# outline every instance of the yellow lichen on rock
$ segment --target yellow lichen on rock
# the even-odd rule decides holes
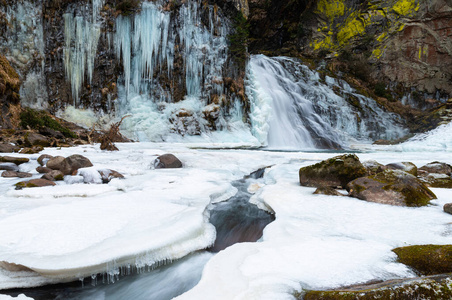
[[[336,17],[345,15],[345,9],[346,7],[343,1],[339,0],[319,0],[317,6],[316,13],[318,13],[327,17],[329,21],[333,21]]]
[[[401,16],[407,16],[419,10],[420,5],[417,0],[400,0],[395,3],[395,4],[392,9],[395,13]]]
[[[372,22],[370,18],[365,18],[354,12],[347,20],[345,24],[342,26],[337,35],[337,40],[340,45],[345,45],[349,40],[358,35],[362,35],[365,31],[367,26]]]

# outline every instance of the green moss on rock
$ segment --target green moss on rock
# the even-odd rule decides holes
[[[451,274],[404,280],[396,280],[374,285],[364,286],[360,289],[352,289],[332,291],[308,291],[303,295],[296,295],[298,299],[313,300],[372,300],[376,299],[393,300],[411,300],[415,299],[432,300],[441,300],[452,299],[452,283]]]
[[[339,187],[337,186],[345,187],[347,183],[355,179],[366,175],[367,173],[366,169],[361,163],[356,155],[348,154],[331,158],[310,166],[304,167],[299,170],[299,180],[301,185],[315,187]]]
[[[30,127],[32,129],[39,129],[45,127],[61,132],[65,137],[75,138],[77,136],[73,132],[66,127],[62,126],[58,121],[54,119],[44,111],[39,111],[28,108],[20,113],[20,125],[24,128]]]
[[[398,256],[398,261],[411,267],[421,274],[424,275],[431,275],[452,272],[452,245],[416,245],[414,246],[401,247],[393,250]]]

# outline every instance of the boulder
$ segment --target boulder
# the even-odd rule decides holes
[[[334,196],[345,196],[336,190],[330,187],[318,187],[313,194],[318,194]]]
[[[153,164],[156,169],[167,168],[182,168],[182,163],[177,157],[172,154],[165,154],[160,156],[155,159]]]
[[[365,167],[367,171],[367,175],[375,175],[378,173],[383,172],[383,171],[388,168],[385,165],[381,164],[374,160],[367,160],[369,161],[365,161],[362,163],[364,167]]]
[[[351,181],[355,179],[367,175],[367,170],[361,163],[356,155],[348,154],[334,157],[311,166],[304,167],[299,170],[299,181],[302,186],[319,187],[344,187]]]
[[[103,183],[108,183],[114,178],[124,179],[124,176],[118,172],[114,170],[106,169],[102,170],[97,171],[100,173],[102,180]]]
[[[52,158],[53,158],[53,156],[48,154],[41,154],[43,155],[39,156],[37,160],[38,162],[41,166],[45,166],[48,161]]]
[[[15,183],[16,189],[39,187],[52,186],[57,185],[52,181],[44,179],[40,178],[42,179],[34,179],[27,181],[20,182],[16,184]]]
[[[400,170],[386,170],[373,176],[361,177],[349,183],[346,188],[350,195],[351,196],[366,201],[399,206],[405,206],[416,207],[428,205],[429,201],[436,198],[435,194],[422,182],[412,175]]]
[[[52,171],[53,170],[47,167],[40,166],[36,168],[36,171],[41,174],[48,173]]]
[[[428,186],[436,188],[452,188],[452,179],[449,175],[437,173],[431,173],[423,175],[419,178],[428,185]]]
[[[68,157],[64,159],[59,170],[63,172],[64,175],[73,175],[78,169],[83,168],[92,167],[93,165],[89,159],[81,155],[76,154]]]
[[[32,132],[28,132],[25,136],[25,146],[29,147],[33,146],[37,146],[46,147],[50,146],[50,142],[47,137],[44,136],[38,133]]]
[[[18,165],[29,162],[29,159],[27,158],[19,157],[3,156],[4,157],[0,157],[0,162],[8,162],[13,163],[17,165]]]
[[[23,172],[9,171],[4,171],[1,175],[2,177],[7,178],[14,178],[16,177],[21,178],[25,178],[30,177],[33,175],[30,173]]]
[[[63,166],[63,161],[66,159],[62,156],[56,156],[49,159],[46,164],[46,167],[49,168],[53,170],[61,170]]]
[[[0,153],[8,153],[17,152],[20,148],[7,143],[0,143]]]
[[[443,208],[444,212],[451,214],[452,214],[452,203],[448,203],[446,204],[445,204]]]
[[[408,173],[414,176],[417,176],[418,171],[416,165],[410,162],[401,162],[399,163],[394,163],[388,164],[387,163],[386,168],[394,170],[400,170]]]
[[[13,163],[9,162],[5,163],[0,163],[0,170],[13,171],[17,171],[15,172],[19,171],[19,169],[17,165]]]
[[[413,246],[402,247],[391,250],[398,256],[398,261],[413,268],[421,275],[430,275],[446,273],[452,273],[452,245],[415,245]]]
[[[452,167],[449,165],[445,163],[435,161],[423,166],[420,168],[418,169],[429,173],[433,173],[451,175],[452,173]]]

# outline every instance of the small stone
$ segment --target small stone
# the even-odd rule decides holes
[[[43,151],[44,148],[41,146],[34,146],[30,148],[27,147],[20,150],[19,153],[24,154],[35,154],[40,152]]]
[[[16,178],[14,177],[23,178],[32,177],[32,175],[33,174],[24,172],[8,171],[4,171],[1,176],[5,178]]]
[[[345,196],[333,188],[329,187],[318,187],[313,194],[318,194],[334,196]]]
[[[116,178],[123,179],[124,177],[123,175],[116,171],[114,170],[106,169],[104,170],[99,170],[98,172],[100,173],[102,180],[103,183],[108,183],[112,180],[110,179]]]
[[[182,163],[177,157],[172,154],[165,154],[156,158],[154,162],[154,166],[156,169],[167,168],[182,168]]]
[[[445,204],[443,208],[444,212],[451,214],[452,214],[452,203],[448,203],[446,204]]]
[[[49,159],[53,158],[53,156],[48,154],[43,154],[37,159],[38,163],[42,166],[45,166]]]
[[[59,181],[64,180],[64,175],[61,171],[57,170],[51,170],[51,171],[43,175],[41,178],[48,180],[55,181]]]
[[[3,156],[4,157],[0,157],[0,162],[8,162],[13,163],[17,165],[18,165],[29,162],[29,159],[27,158],[19,157]]]
[[[16,187],[16,189],[29,188],[38,187],[53,186],[57,185],[52,181],[44,179],[40,178],[42,179],[34,179],[27,181],[20,182],[15,185]]]
[[[48,173],[52,171],[53,170],[47,167],[40,166],[36,168],[36,171],[41,174]]]

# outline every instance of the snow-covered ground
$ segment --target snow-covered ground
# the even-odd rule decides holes
[[[336,155],[331,152],[275,152],[252,150],[214,150],[189,148],[187,144],[130,143],[118,144],[119,152],[103,152],[95,145],[58,149],[47,148],[44,153],[65,156],[80,154],[89,158],[97,169],[113,169],[126,176],[124,180],[114,179],[108,184],[61,183],[53,187],[14,190],[13,184],[21,180],[0,178],[0,261],[7,262],[0,271],[0,288],[25,287],[68,281],[104,271],[113,279],[122,265],[129,265],[143,268],[156,262],[181,258],[191,252],[211,246],[215,238],[215,230],[208,222],[206,209],[210,203],[225,200],[236,192],[230,183],[260,168],[270,166],[251,200],[276,213],[276,220],[266,227],[261,242],[236,244],[217,254],[208,261],[199,284],[179,299],[291,299],[294,292],[307,288],[328,288],[380,279],[415,276],[411,270],[395,261],[396,257],[390,250],[396,247],[414,244],[450,244],[452,233],[452,216],[443,212],[442,206],[452,200],[452,190],[432,189],[438,197],[430,206],[419,208],[395,207],[361,201],[355,198],[313,195],[314,189],[298,186],[298,169]],[[384,164],[410,160],[419,167],[435,160],[452,164],[451,143],[434,152],[400,152],[407,149],[409,141],[405,146],[387,147],[357,154],[362,161],[372,159]],[[156,155],[173,152],[184,163],[184,169],[153,170],[150,166]],[[38,155],[21,155],[32,160],[21,166],[21,170],[35,172]],[[423,150],[428,150],[428,143],[424,141]]]

